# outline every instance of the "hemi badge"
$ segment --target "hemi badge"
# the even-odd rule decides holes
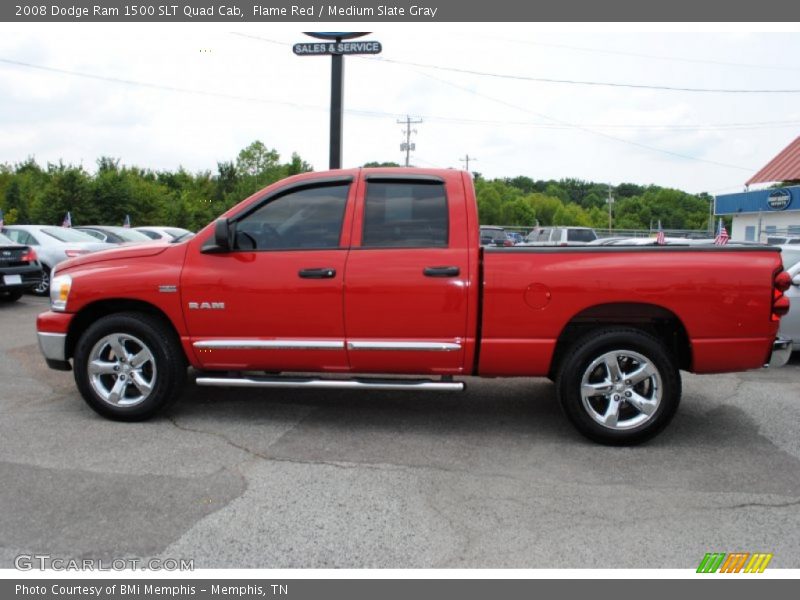
[[[159,292],[166,293],[173,293],[177,292],[177,285],[159,285],[158,290],[159,288]]]

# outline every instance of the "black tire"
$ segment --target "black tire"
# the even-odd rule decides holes
[[[42,265],[42,277],[39,283],[35,287],[31,289],[31,293],[37,296],[48,296],[50,291],[50,276],[51,272],[50,268],[45,265]]]
[[[93,323],[80,337],[76,345],[74,355],[74,376],[78,388],[88,405],[99,414],[110,419],[122,421],[140,421],[148,419],[177,399],[183,390],[187,374],[187,362],[181,345],[170,325],[164,319],[146,313],[128,312],[105,316]],[[94,359],[107,370],[109,364],[116,366],[116,372],[93,375],[89,373],[89,363]],[[118,360],[110,345],[121,340],[128,359]],[[146,362],[137,369],[133,368],[136,363],[132,358],[139,356],[144,348],[150,353]],[[151,384],[149,391],[145,394],[138,385],[140,381]],[[117,382],[124,387],[117,396],[113,395]],[[103,392],[113,392],[108,398],[104,398]]]
[[[598,443],[622,446],[639,444],[652,438],[663,430],[673,418],[679,405],[681,394],[681,379],[675,360],[660,340],[638,329],[615,328],[596,330],[579,339],[566,353],[558,371],[556,383],[558,397],[565,414],[581,434]],[[590,388],[585,399],[582,391],[585,376],[588,387],[600,388],[593,395]],[[636,376],[626,380],[625,374],[634,374],[638,369],[643,380],[635,384]],[[619,381],[610,375],[614,364],[619,367]],[[636,409],[637,403],[645,410]]]
[[[22,296],[22,291],[9,291],[5,292],[0,292],[0,302],[6,302],[10,303],[19,300]]]

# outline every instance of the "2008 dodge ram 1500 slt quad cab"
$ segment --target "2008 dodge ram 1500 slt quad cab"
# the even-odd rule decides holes
[[[78,388],[92,409],[109,418],[132,421],[148,418],[180,394],[190,364],[198,372],[196,384],[216,386],[459,390],[465,385],[452,376],[547,376],[554,380],[563,411],[582,434],[602,443],[633,444],[654,436],[673,418],[681,395],[680,369],[705,374],[743,370],[786,361],[790,347],[776,337],[780,316],[789,309],[782,292],[791,285],[776,248],[749,246],[606,246],[481,248],[474,186],[467,172],[431,169],[356,169],[298,175],[274,184],[238,204],[190,240],[109,250],[68,260],[52,273],[51,310],[38,316],[39,345],[51,368],[73,369]]]

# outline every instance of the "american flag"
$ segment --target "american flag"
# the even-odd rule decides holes
[[[65,216],[62,222],[62,227],[69,228],[73,227],[72,226],[71,216],[69,211],[68,211]]]
[[[132,227],[131,226],[130,216],[126,214],[123,225],[123,227],[128,228]]]
[[[659,245],[664,245],[665,243],[665,235],[664,231],[662,227],[661,221],[659,218],[658,225],[658,231],[656,239],[656,243]]]
[[[729,240],[729,236],[726,228],[721,218],[720,218],[718,223],[717,234],[714,243],[716,245],[726,245]]]

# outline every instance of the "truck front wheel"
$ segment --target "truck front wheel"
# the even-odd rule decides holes
[[[144,313],[119,313],[102,317],[91,325],[79,338],[74,353],[74,374],[77,387],[90,407],[104,417],[124,421],[138,421],[148,419],[178,397],[185,382],[187,366],[183,351],[171,327],[160,318]]]
[[[681,394],[680,375],[674,359],[658,339],[640,330],[618,328],[595,331],[577,341],[560,366],[556,382],[560,403],[568,418],[582,434],[596,442],[612,445],[634,445],[654,437],[671,421],[678,407]]]

